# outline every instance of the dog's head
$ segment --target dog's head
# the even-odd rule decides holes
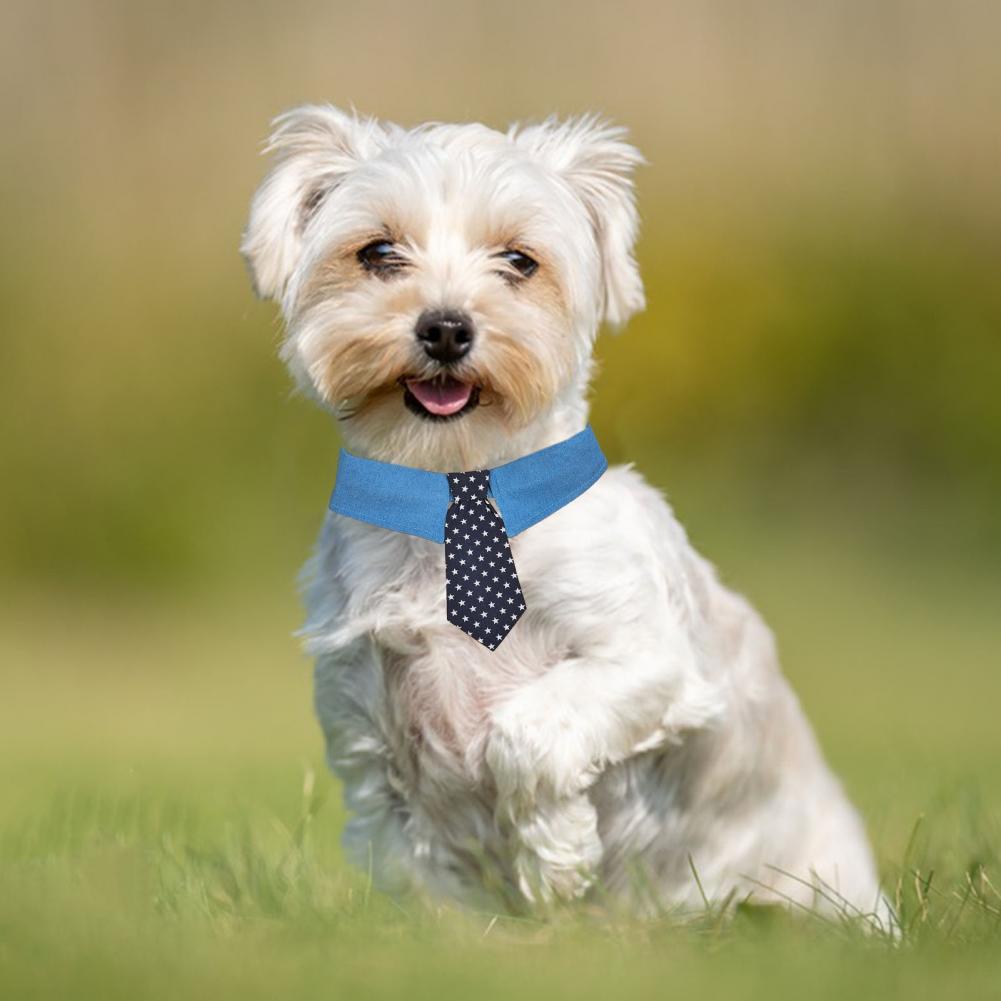
[[[440,469],[468,468],[518,452],[516,443],[546,444],[547,428],[562,430],[583,418],[593,341],[602,320],[618,326],[643,305],[642,286],[632,252],[638,224],[630,175],[642,158],[618,129],[592,116],[510,128],[506,134],[478,124],[428,124],[410,130],[325,106],[304,106],[278,117],[268,147],[275,162],[253,200],[242,248],[259,295],[279,301],[286,323],[284,357],[299,383],[340,417],[348,446],[371,457]]]

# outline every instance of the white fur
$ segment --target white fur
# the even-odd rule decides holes
[[[837,895],[865,914],[881,906],[875,869],[862,824],[826,765],[794,695],[780,672],[770,632],[746,601],[725,588],[691,545],[662,496],[629,467],[611,469],[580,498],[511,541],[528,610],[497,651],[489,652],[445,620],[444,547],[330,513],[308,572],[308,648],[316,657],[316,706],[351,815],[344,836],[349,854],[391,892],[418,889],[486,905],[530,906],[601,891],[643,912],[674,904],[693,909],[736,892],[824,907],[824,895]],[[326,107],[305,107],[281,117],[271,141],[277,162],[255,197],[243,247],[260,292],[279,300],[288,325],[284,354],[299,382],[343,418],[345,405],[362,408],[341,422],[346,445],[358,454],[441,470],[489,467],[563,439],[584,427],[592,344],[602,321],[621,325],[644,301],[633,252],[637,226],[630,172],[642,159],[617,129],[591,117],[495,132],[481,125],[427,125],[410,131]],[[392,386],[400,373],[432,374],[413,336],[414,320],[429,305],[465,308],[476,322],[477,342],[461,373],[495,388],[495,403],[443,424],[423,420],[406,409]],[[533,297],[529,284],[505,283],[492,265],[492,232],[540,250],[555,294]],[[410,256],[407,274],[388,282],[351,269],[351,241],[390,228]],[[317,299],[309,285],[331,259],[337,276]],[[539,383],[518,410],[509,400],[534,379]]]

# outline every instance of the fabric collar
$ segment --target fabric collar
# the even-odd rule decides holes
[[[334,489],[329,502],[330,510],[377,526],[443,543],[445,518],[451,498],[446,474],[358,457],[341,448]],[[511,538],[560,509],[587,490],[608,469],[606,459],[589,424],[582,431],[558,443],[491,469],[488,496],[493,497]]]

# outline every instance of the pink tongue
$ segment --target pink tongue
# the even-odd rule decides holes
[[[406,384],[408,389],[426,410],[433,414],[445,416],[453,414],[462,409],[470,399],[473,386],[451,378],[443,380],[425,380],[407,379]]]

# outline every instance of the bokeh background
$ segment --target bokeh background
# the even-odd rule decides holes
[[[327,101],[412,125],[429,119],[511,121],[597,109],[627,126],[650,163],[637,175],[643,226],[639,252],[650,307],[621,334],[600,340],[593,422],[610,458],[635,463],[666,492],[697,544],[776,629],[787,669],[830,757],[865,813],[888,881],[915,867],[913,851],[958,878],[996,866],[1001,801],[1001,5],[973,0],[380,3],[4,0],[0,30],[0,968],[20,984],[37,986],[38,965],[22,958],[58,954],[49,985],[156,991],[178,981],[160,975],[175,958],[163,942],[193,926],[199,965],[169,965],[193,993],[207,971],[247,978],[242,994],[270,983],[238,950],[262,913],[283,929],[297,889],[270,912],[225,847],[236,826],[300,831],[304,816],[316,831],[314,885],[339,872],[337,791],[323,771],[319,735],[310,714],[309,665],[297,654],[295,576],[317,530],[334,479],[336,426],[292,392],[274,353],[278,334],[275,310],[254,300],[237,247],[253,189],[266,166],[258,154],[273,115],[300,101]],[[172,851],[208,862],[195,876],[166,878]],[[223,934],[224,958],[203,943]]]

